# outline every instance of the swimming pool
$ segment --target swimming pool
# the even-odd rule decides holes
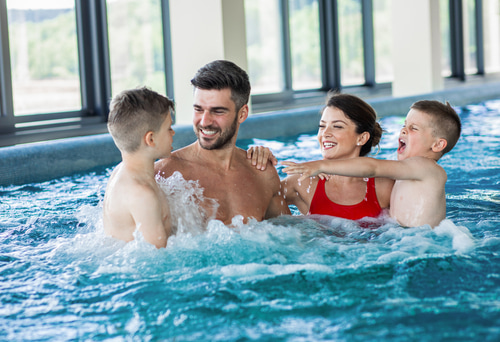
[[[457,340],[497,341],[500,337],[500,126],[500,100],[460,108],[464,133],[454,149],[439,162],[449,175],[447,185],[448,219],[433,231],[427,227],[403,229],[388,221],[379,221],[377,229],[363,229],[355,222],[336,218],[288,216],[264,222],[242,223],[235,219],[235,230],[212,220],[205,231],[199,228],[205,217],[194,208],[200,193],[194,184],[175,180],[170,185],[188,189],[176,198],[179,230],[166,249],[157,250],[139,238],[127,244],[105,237],[102,232],[99,207],[110,170],[17,186],[0,187],[0,340],[11,341],[124,340],[153,341],[160,340],[183,341],[414,341]],[[272,141],[251,141],[270,146],[279,159],[305,160],[320,158],[314,134]],[[401,117],[385,117],[380,122],[386,131],[378,157],[394,159]]]

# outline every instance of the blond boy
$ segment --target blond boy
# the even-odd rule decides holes
[[[127,242],[133,240],[136,229],[142,234],[145,240],[158,248],[166,247],[167,240],[171,233],[170,211],[165,195],[155,181],[154,163],[157,159],[170,157],[172,149],[173,137],[175,133],[171,126],[174,107],[173,101],[147,88],[141,88],[124,91],[114,97],[110,105],[110,112],[108,120],[108,128],[111,135],[122,156],[122,161],[114,170],[108,182],[103,205],[103,216],[104,232],[113,237]]]
[[[384,177],[396,180],[391,194],[390,205],[390,215],[398,221],[402,226],[413,227],[427,224],[433,227],[437,226],[446,216],[445,184],[447,179],[446,171],[436,163],[442,156],[453,148],[459,138],[461,130],[460,118],[449,103],[444,104],[438,101],[423,100],[417,102],[412,105],[406,117],[405,124],[400,133],[397,154],[397,161],[376,159],[365,157],[343,160],[322,160],[298,164],[291,162],[282,162],[289,166],[282,170],[289,174],[302,174],[299,180],[318,175],[325,174],[360,177]]]

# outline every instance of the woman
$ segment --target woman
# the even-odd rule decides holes
[[[328,215],[355,220],[365,217],[378,217],[383,209],[389,207],[390,196],[394,180],[382,178],[370,179],[334,175],[322,180],[317,177],[312,178],[308,181],[298,182],[299,175],[290,175],[282,181],[282,187],[288,205],[294,204],[302,214],[317,214]],[[345,159],[368,155],[372,147],[378,145],[382,134],[382,129],[376,121],[376,114],[373,108],[359,97],[348,94],[329,93],[322,114],[319,126],[318,137],[323,159]],[[248,153],[254,164],[266,165],[267,161],[266,151],[261,148],[251,148]]]

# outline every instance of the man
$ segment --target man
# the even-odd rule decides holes
[[[240,124],[245,121],[249,113],[248,101],[250,96],[250,85],[247,73],[232,62],[217,59],[198,70],[191,83],[194,87],[194,105],[193,128],[197,137],[196,142],[172,153],[170,158],[158,161],[154,169],[164,177],[168,177],[176,171],[180,172],[186,180],[197,180],[204,191],[204,197],[216,199],[219,204],[216,218],[229,225],[233,217],[241,214],[246,222],[250,217],[259,221],[284,214],[291,214],[280,188],[280,180],[274,166],[262,171],[253,166],[247,157],[246,151],[236,147],[237,136]]]

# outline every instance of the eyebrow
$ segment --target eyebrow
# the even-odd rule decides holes
[[[221,106],[217,106],[219,107],[211,107],[207,108],[211,111],[213,111],[222,110],[229,111],[229,108],[227,107]],[[198,108],[203,108],[202,106],[197,104],[193,104],[193,107]]]
[[[332,123],[338,123],[338,122],[342,123],[347,124],[345,121],[341,120],[335,120],[333,121],[329,121]],[[328,121],[323,120],[319,120],[321,121],[319,122],[328,123]]]

